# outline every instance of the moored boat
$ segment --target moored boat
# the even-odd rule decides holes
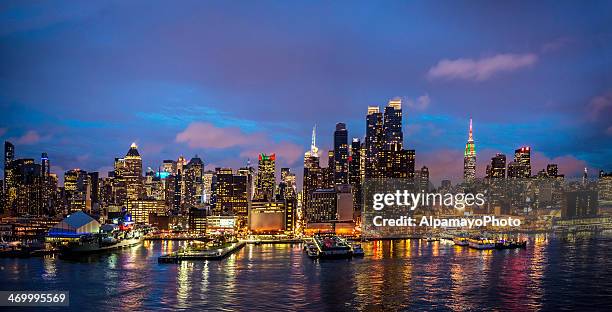
[[[453,243],[458,246],[468,246],[469,244],[468,238],[466,237],[454,237],[453,239]]]
[[[468,244],[470,248],[472,248],[480,250],[494,249],[495,247],[495,241],[487,238],[478,237],[480,238],[472,238],[468,240]]]

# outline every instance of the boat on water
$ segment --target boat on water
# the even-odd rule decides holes
[[[469,241],[467,237],[454,237],[453,239],[453,243],[458,246],[469,246]]]
[[[352,253],[354,257],[361,257],[365,256],[364,250],[360,244],[352,244]]]
[[[440,238],[436,236],[430,235],[428,236],[426,236],[425,239],[427,242],[433,242],[440,241]]]
[[[317,252],[317,256],[320,258],[349,258],[353,256],[353,252],[352,248],[347,241],[343,239],[338,236],[334,235],[327,236],[314,236],[314,246]],[[308,251],[310,256],[310,248]]]
[[[526,246],[527,242],[525,241],[502,240],[498,240],[495,244],[495,249],[509,249],[522,248],[526,248]]]
[[[477,237],[479,238],[470,238],[468,241],[468,246],[475,249],[482,250],[495,249],[496,243],[495,245],[495,241],[487,238],[481,237]]]
[[[59,251],[63,254],[83,254],[101,252],[121,248],[134,246],[139,244],[143,241],[144,235],[138,230],[131,229],[127,230],[117,229],[113,231],[82,235],[79,239],[71,242],[61,247]]]

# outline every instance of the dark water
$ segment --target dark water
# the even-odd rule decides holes
[[[180,264],[157,264],[159,255],[176,249],[182,243],[169,241],[146,242],[140,246],[111,253],[87,257],[81,261],[69,261],[52,257],[24,259],[0,259],[1,290],[70,290],[70,309],[86,311],[138,311],[158,309],[267,311],[312,310],[322,311],[361,310],[502,310],[506,311],[555,310],[577,310],[581,311],[608,310],[612,309],[612,238],[608,236],[584,236],[556,237],[543,235],[530,237],[527,250],[479,251],[455,246],[448,242],[428,242],[417,240],[369,242],[363,245],[367,255],[364,259],[314,261],[305,256],[300,245],[248,245],[237,253],[221,261],[184,262]]]

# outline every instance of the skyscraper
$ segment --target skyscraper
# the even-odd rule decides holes
[[[89,212],[91,208],[89,178],[86,171],[79,169],[73,169],[65,172],[64,177],[64,185],[66,196],[68,211],[70,213],[77,211],[85,211]]]
[[[276,181],[275,178],[276,158],[274,153],[267,155],[262,152],[259,156],[259,160],[257,176],[257,187],[256,191],[258,199],[263,200],[272,200],[274,196],[274,193]]]
[[[383,150],[384,136],[384,131],[383,116],[380,112],[380,108],[376,106],[369,106],[366,118],[365,154],[366,157],[365,162],[365,177],[368,178],[378,177],[382,174],[379,168],[378,153]]]
[[[558,177],[558,168],[557,164],[548,164],[546,170],[548,176],[551,177]]]
[[[487,173],[488,178],[493,179],[504,179],[506,174],[506,157],[504,154],[498,153],[493,157],[491,159],[491,165],[490,163],[489,169]]]
[[[393,151],[399,151],[403,149],[402,113],[401,102],[400,99],[390,100],[387,107],[385,107],[384,118],[384,127],[385,149]]]
[[[310,150],[306,151],[304,155],[304,170],[303,174],[302,197],[302,205],[304,208],[308,207],[312,192],[322,187],[323,174],[322,169],[320,166],[320,162],[318,148],[316,145],[316,125],[312,129],[312,134]]]
[[[12,167],[12,163],[15,158],[15,147],[11,142],[5,141],[4,146],[4,187],[5,201],[4,199],[6,210],[10,210],[8,209],[13,206],[13,203],[16,197],[16,187]]]
[[[138,151],[136,143],[132,143],[124,159],[125,167],[123,174],[125,180],[128,200],[136,200],[141,198],[144,192],[144,187],[142,173],[142,159]]]
[[[528,146],[524,146],[515,150],[514,161],[518,166],[517,178],[530,178],[531,174],[530,147]]]
[[[197,206],[203,202],[203,181],[204,163],[200,157],[196,156],[192,158],[184,168],[184,173],[183,177],[185,182],[185,195],[184,202],[189,205],[193,207]]]
[[[428,167],[424,166],[420,169],[419,176],[419,191],[424,192],[428,192],[429,190],[429,172]]]
[[[473,182],[476,177],[476,154],[474,141],[473,136],[472,120],[470,117],[469,132],[468,141],[467,141],[464,154],[464,182],[469,183]]]
[[[336,123],[336,129],[334,133],[334,160],[333,164],[334,180],[334,184],[344,184],[348,183],[348,132],[344,123]],[[332,167],[332,163],[328,166]]]

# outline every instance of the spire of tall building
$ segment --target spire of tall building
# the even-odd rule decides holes
[[[468,140],[465,147],[464,158],[464,181],[467,183],[471,182],[475,179],[476,175],[476,154],[474,141],[473,136],[472,120],[470,117],[469,131]]]
[[[474,141],[473,138],[473,133],[472,122],[472,118],[470,118],[469,131],[469,133],[468,142],[472,142]]]
[[[312,134],[311,145],[311,149],[310,151],[312,156],[318,155],[318,148],[316,145],[316,123],[313,127]]]

